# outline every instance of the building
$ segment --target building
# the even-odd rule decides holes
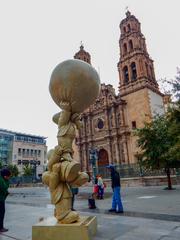
[[[150,121],[156,113],[161,114],[164,112],[163,95],[160,91],[155,77],[153,61],[150,57],[147,50],[145,38],[141,31],[141,25],[137,18],[128,11],[127,10],[125,19],[122,20],[120,24],[120,37],[119,41],[120,57],[117,67],[119,74],[119,91],[117,95],[112,85],[108,84],[101,84],[101,89],[100,94],[95,103],[86,110],[82,115],[83,127],[78,136],[76,142],[78,148],[79,156],[83,170],[91,172],[94,163],[96,168],[100,169],[111,163],[120,165],[125,164],[132,164],[137,162],[138,149],[136,143],[136,137],[133,133],[134,129],[143,127],[145,121]],[[85,51],[83,46],[81,46],[80,51],[75,54],[74,58],[79,59],[91,64],[91,55]],[[92,163],[91,152],[95,152],[95,162]]]
[[[5,129],[0,129],[0,160],[3,165],[13,164],[17,165],[20,172],[22,172],[24,164],[25,165],[30,165],[35,169],[36,175],[37,177],[42,175],[42,173],[44,169],[44,167],[47,163],[47,159],[46,155],[47,155],[46,137],[39,136],[22,133],[17,132],[9,131]]]

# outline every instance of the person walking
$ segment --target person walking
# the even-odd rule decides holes
[[[104,197],[104,185],[103,180],[101,174],[100,176],[99,174],[97,183],[98,187],[98,199],[103,199]]]
[[[4,229],[4,224],[5,208],[5,200],[8,194],[9,194],[8,191],[9,185],[9,181],[8,181],[11,175],[11,172],[7,169],[3,169],[2,171],[1,169],[0,180],[0,233],[2,232],[6,232],[9,230],[5,228]]]
[[[119,173],[116,171],[114,166],[112,165],[110,165],[106,167],[110,170],[111,174],[112,187],[113,191],[112,202],[112,207],[113,208],[109,209],[109,212],[123,213],[124,212],[122,203],[121,198],[120,189],[121,191],[120,177]]]

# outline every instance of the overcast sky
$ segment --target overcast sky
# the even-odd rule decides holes
[[[91,54],[92,65],[100,72],[101,82],[113,84],[116,90],[118,86],[118,78],[117,63],[119,60],[119,48],[118,43],[120,34],[119,25],[120,21],[125,17],[125,10],[128,5],[130,12],[135,15],[141,23],[141,29],[146,39],[148,52],[154,61],[155,71],[157,80],[165,77],[169,79],[176,75],[176,69],[180,64],[179,58],[180,54],[180,33],[179,29],[180,19],[180,0],[174,0],[91,0],[0,0],[0,83],[0,128],[31,134],[39,135],[48,137],[47,142],[48,147],[51,148],[57,144],[56,139],[57,127],[51,120],[53,114],[60,111],[51,98],[48,89],[49,81],[52,71],[57,64],[67,59],[73,58],[74,54],[79,50],[80,42],[82,41],[86,50]]]

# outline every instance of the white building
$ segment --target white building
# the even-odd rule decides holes
[[[31,165],[34,169],[36,173],[36,177],[41,176],[47,163],[47,154],[46,137],[27,134],[23,133],[15,132],[4,129],[0,129],[0,161],[4,164],[13,164],[17,165],[18,168],[21,173],[23,169],[23,166],[27,165]]]

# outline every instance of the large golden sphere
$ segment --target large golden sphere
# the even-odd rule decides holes
[[[79,60],[66,60],[55,67],[52,73],[49,86],[49,90],[53,100],[61,109],[79,113],[82,112],[92,104],[99,95],[100,87],[100,81],[99,76],[96,70],[89,64],[83,61]]]

